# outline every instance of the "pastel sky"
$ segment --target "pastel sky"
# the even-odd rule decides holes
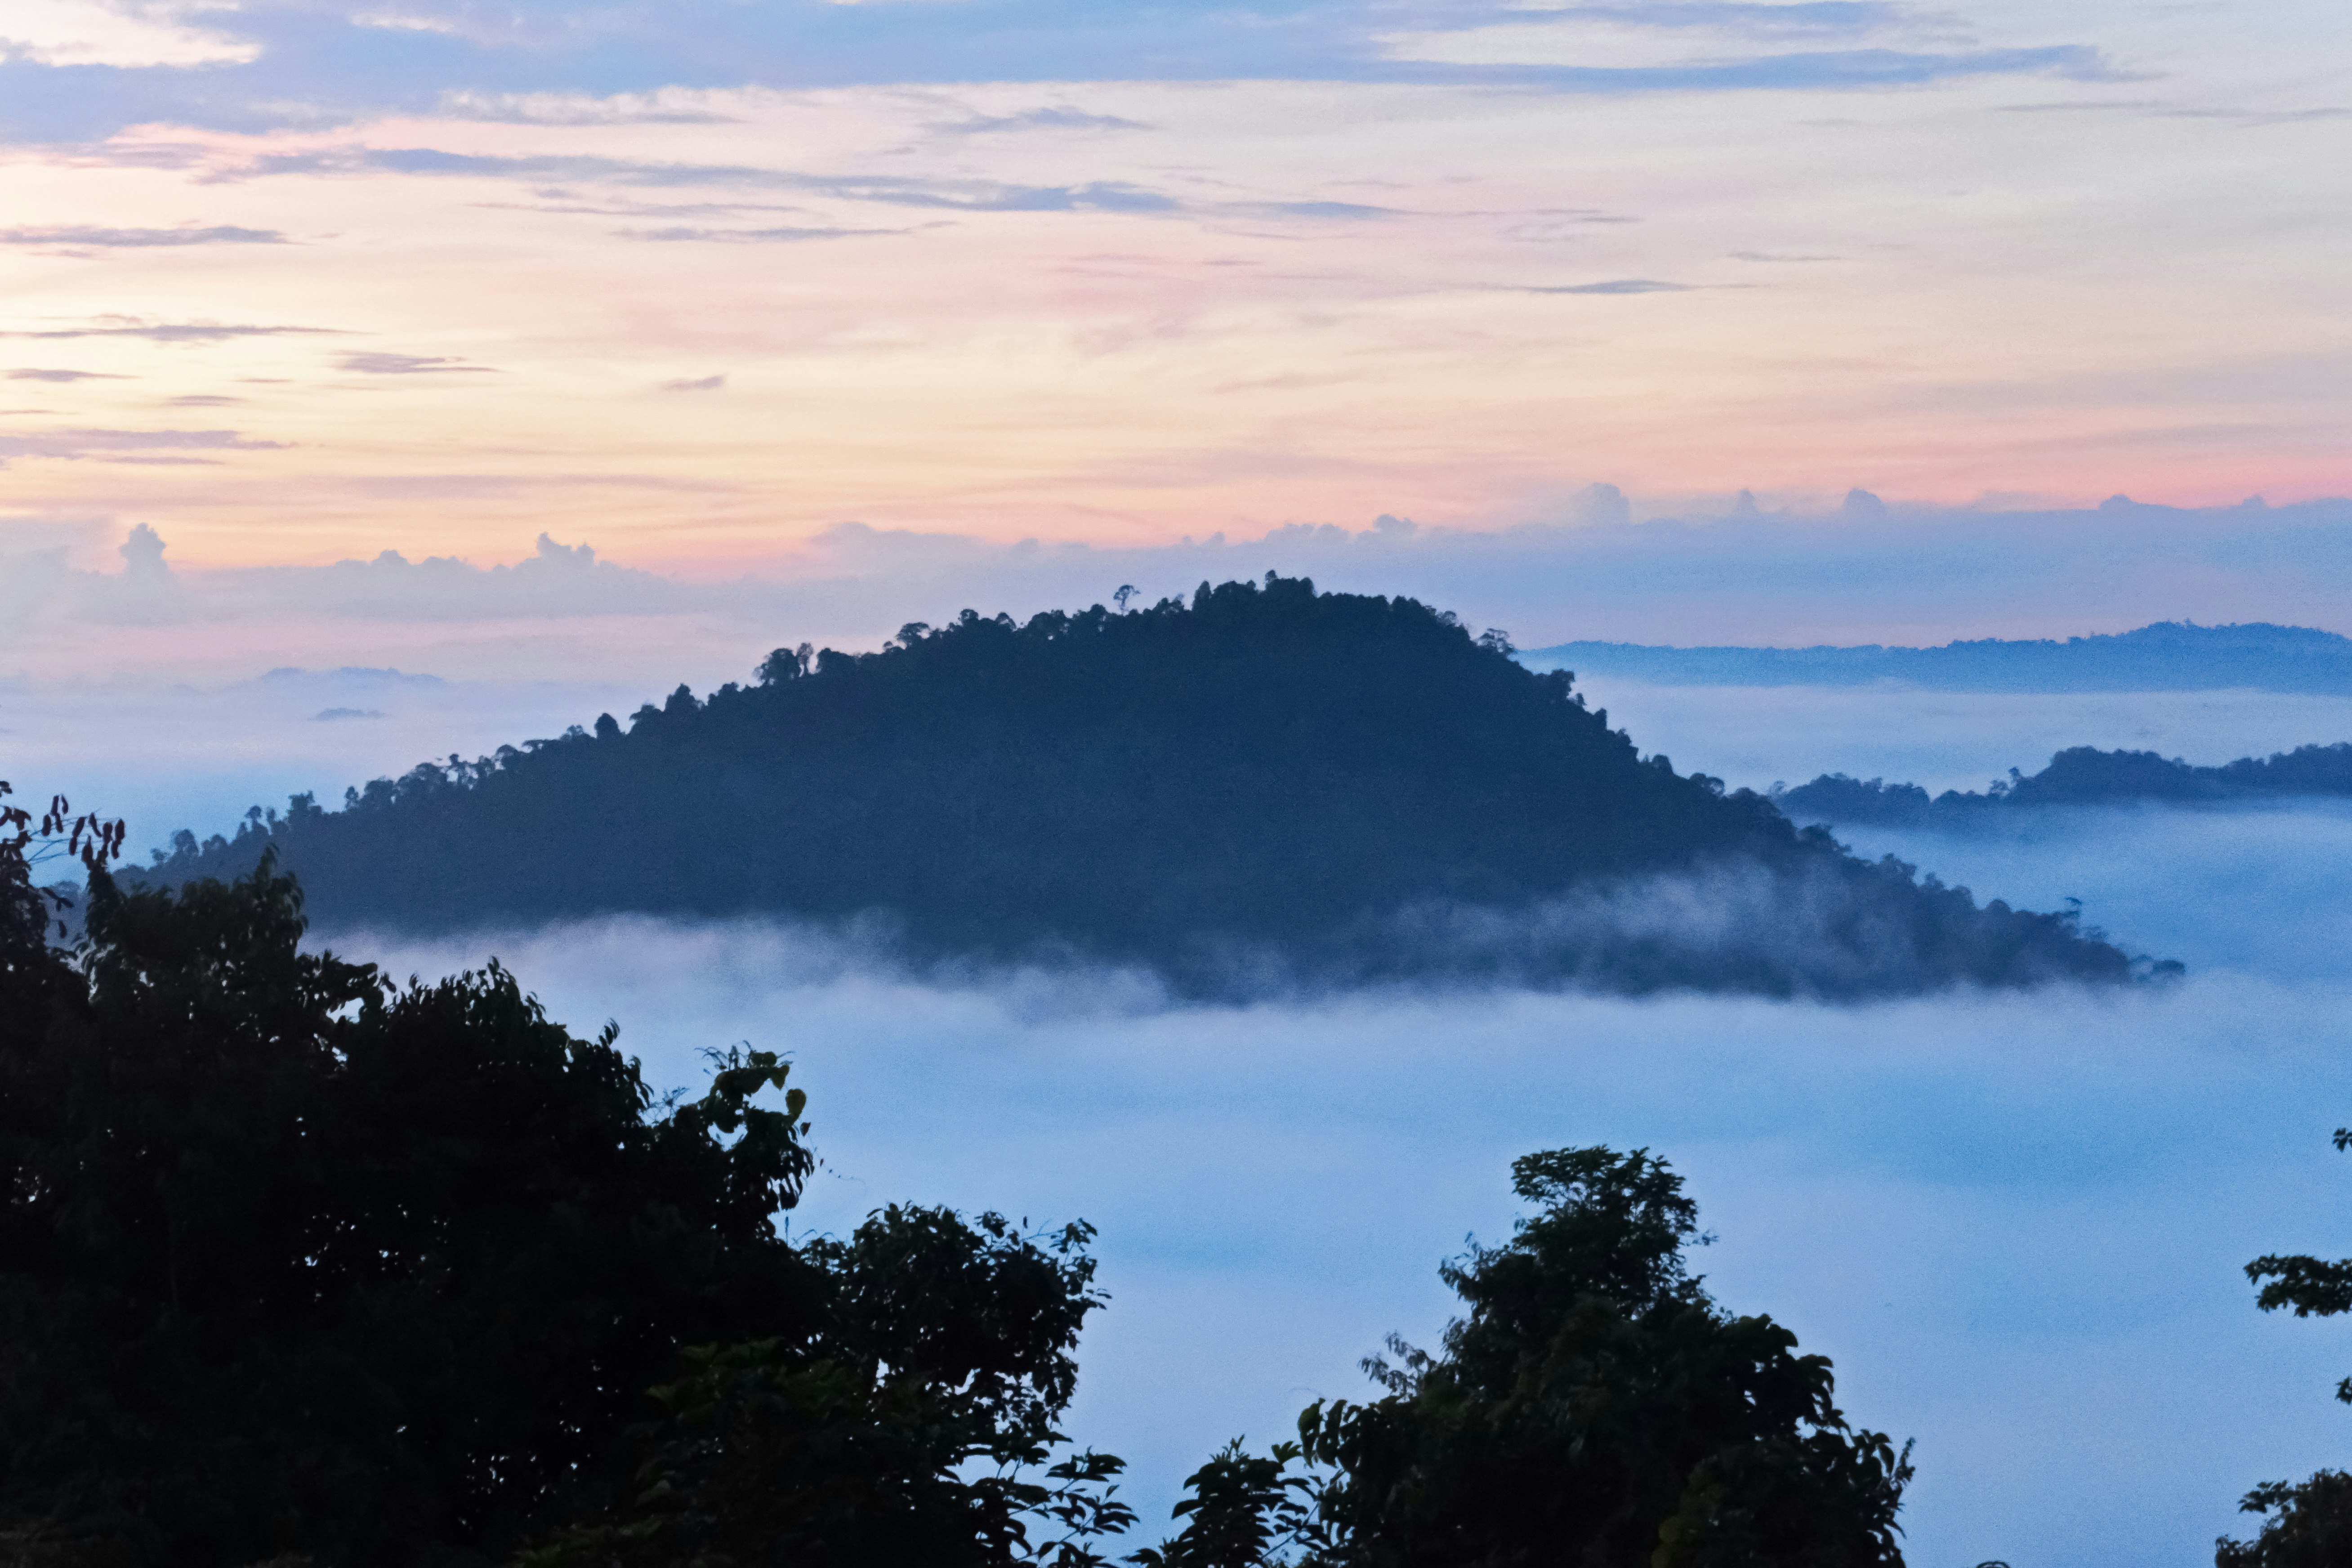
[[[384,550],[511,562],[545,529],[634,566],[709,577],[786,560],[841,524],[1125,549],[1395,514],[1460,531],[1575,521],[1588,485],[1617,485],[1639,515],[1723,508],[1744,487],[1771,508],[1824,511],[1853,487],[1937,508],[2304,500],[2352,491],[2352,11],[2331,4],[1830,0],[1263,0],[1100,5],[1070,0],[7,0],[0,22],[0,551],[59,550],[88,570],[143,522],[187,569],[315,564]]]

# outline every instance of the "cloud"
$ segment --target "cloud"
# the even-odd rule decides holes
[[[934,122],[926,129],[940,136],[972,136],[1038,130],[1102,132],[1147,131],[1155,127],[1135,120],[1060,107],[1044,107],[1003,114],[976,114],[961,121]]]
[[[289,664],[373,647],[383,663],[411,658],[415,644],[404,626],[530,622],[531,644],[484,644],[463,657],[483,673],[557,666],[657,682],[739,679],[779,640],[871,647],[911,618],[939,623],[968,606],[987,613],[1085,607],[1130,582],[1150,597],[1190,594],[1199,582],[1304,574],[1326,590],[1415,595],[1536,648],[1580,638],[1676,645],[1941,644],[1956,638],[2110,633],[2160,620],[2274,620],[2352,633],[2352,500],[2199,510],[1929,508],[1890,499],[1885,520],[1843,512],[1832,500],[1767,495],[1769,510],[1739,514],[1730,496],[1672,506],[1590,485],[1536,499],[1527,523],[1502,529],[1291,526],[1150,545],[1002,543],[966,534],[844,524],[787,545],[730,581],[695,581],[538,552],[517,566],[490,566],[506,552],[492,539],[480,563],[383,557],[332,565],[182,573],[191,614],[252,626]],[[556,472],[516,474],[384,473],[340,480],[349,493],[415,504],[501,500],[584,486],[625,487],[655,495],[728,496],[727,489],[656,475]],[[0,642],[18,666],[88,662],[87,638],[70,630],[119,592],[114,578],[89,573],[44,583],[59,618],[0,612]],[[1761,785],[1814,760],[1769,751],[1738,780]],[[127,647],[108,654],[131,668],[181,655]],[[599,627],[598,616],[649,617],[625,637]]]
[[[694,105],[694,94],[672,91],[623,94],[602,98],[569,93],[482,93],[460,89],[444,92],[435,110],[437,117],[488,122],[552,126],[595,126],[656,124],[740,124],[740,117]]]
[[[2153,118],[2220,121],[2248,128],[2334,121],[2352,116],[2352,107],[2327,106],[2289,110],[2257,110],[2175,105],[2158,100],[2095,100],[2009,104],[1998,106],[1999,113],[2122,113]]]
[[[685,393],[711,392],[723,389],[728,383],[725,374],[715,374],[704,377],[689,379],[680,378],[661,383],[658,389],[666,392]]]
[[[222,395],[185,395],[173,397],[167,400],[171,406],[199,407],[237,405],[246,403],[247,399]]]
[[[580,6],[543,0],[492,8],[433,2],[368,10],[293,4],[204,9],[205,29],[166,25],[141,47],[120,29],[130,18],[96,0],[16,0],[12,13],[64,6],[118,29],[82,55],[16,48],[0,89],[9,120],[42,142],[90,141],[129,125],[164,123],[259,132],[430,111],[494,122],[561,126],[694,124],[731,118],[722,93],[967,84],[1271,81],[1456,85],[1566,93],[1852,89],[1911,85],[1983,74],[2055,74],[2094,80],[2114,74],[2092,43],[1980,48],[1942,12],[1863,3],[1604,5],[1580,8],[1555,31],[1669,38],[1674,47],[1572,53],[1498,47],[1497,38],[1542,30],[1547,13],[1491,4],[1392,6],[1358,0],[1255,13],[1247,26],[1204,26],[1192,7],[1095,10],[1054,4],[926,8],[919,26],[897,5]],[[1035,132],[1116,132],[1124,116],[1054,104],[950,121],[932,133],[967,137]],[[105,73],[103,91],[57,68],[72,58]]]
[[[1481,81],[1497,87],[1619,96],[1653,93],[1752,90],[1848,91],[1920,86],[1981,76],[2046,75],[2087,81],[2119,79],[2121,75],[2098,47],[2080,45],[1949,52],[1873,48],[1756,55],[1744,58],[1619,66],[1451,58],[1459,47],[1447,33],[1394,37],[1393,69],[1405,79],[1463,84]]]
[[[120,69],[186,68],[246,64],[257,57],[257,47],[216,30],[184,26],[171,15],[178,6],[133,7],[91,0],[13,0],[5,15],[0,16],[0,59],[19,59],[51,68],[110,68]]]
[[[468,364],[459,356],[421,356],[385,352],[354,352],[341,355],[337,364],[345,371],[372,375],[398,375],[497,373],[494,367]]]
[[[1255,217],[1299,217],[1312,219],[1353,221],[1382,219],[1401,216],[1398,209],[1376,205],[1333,201],[1300,201],[1229,204],[1221,209],[1239,216]]]
[[[1738,1310],[1769,1312],[1836,1363],[1841,1404],[1859,1423],[1919,1440],[1922,1480],[1904,1511],[1908,1556],[1966,1563],[2027,1543],[2056,1562],[2169,1562],[2239,1522],[2235,1500],[2253,1480],[2334,1461],[2336,1342],[2255,1313],[2238,1266],[2335,1205],[2347,1174],[2326,1139],[2352,1089],[2331,1026],[2347,999],[2339,965],[2284,981],[2230,974],[2117,1003],[2056,994],[1870,1007],[1389,991],[1294,1005],[1174,1008],[1120,972],[1009,971],[909,977],[848,932],[758,921],[694,924],[631,918],[421,944],[335,933],[338,949],[428,977],[499,956],[575,1029],[614,1019],[657,1088],[700,1082],[699,1047],[736,1039],[793,1049],[827,1168],[793,1219],[800,1232],[840,1232],[884,1201],[942,1202],[1096,1224],[1110,1305],[1089,1329],[1073,1436],[1124,1456],[1148,1540],[1188,1471],[1236,1431],[1262,1447],[1313,1397],[1365,1394],[1355,1362],[1393,1330],[1426,1344],[1455,1305],[1433,1276],[1471,1232],[1490,1242],[1508,1232],[1507,1161],[1523,1151],[1595,1142],[1652,1147],[1684,1173],[1717,1241],[1701,1258],[1710,1289]],[[2252,899],[2207,909],[2210,921],[2293,919]],[[2345,842],[2326,837],[2315,858],[2337,879],[2352,873]]]
[[[1607,296],[1691,291],[1703,286],[1642,279],[1622,279],[1576,285],[1537,286],[1516,286],[1512,291],[1545,295],[1586,295]]]
[[[48,341],[91,339],[139,339],[152,342],[204,343],[244,338],[308,335],[343,335],[340,330],[297,326],[270,326],[206,322],[155,322],[125,316],[100,316],[86,325],[54,329],[0,331],[0,338]]]
[[[408,174],[679,188],[707,186],[787,189],[872,204],[970,212],[1173,212],[1181,207],[1175,198],[1119,181],[1102,181],[1060,185],[1037,185],[982,180],[859,174],[822,174],[748,165],[646,162],[586,154],[507,156],[453,153],[429,147],[264,155],[237,171],[244,177],[313,174],[399,173]]]
[[[37,433],[0,436],[0,458],[30,458],[72,460],[95,458],[121,461],[168,461],[173,459],[141,458],[115,456],[126,453],[198,450],[281,450],[287,444],[248,438],[233,430],[137,430],[101,428],[79,428]]]
[[[95,373],[66,369],[18,368],[8,372],[5,378],[12,381],[32,381],[47,383],[66,384],[92,379],[132,379],[126,376],[107,373]]]
[[[689,226],[674,226],[656,229],[625,229],[614,231],[621,237],[656,242],[791,243],[854,237],[905,235],[914,231],[907,228],[866,228],[808,226],[787,226],[755,229],[722,229]]]
[[[22,247],[49,246],[112,248],[144,248],[219,244],[289,244],[281,231],[229,226],[191,226],[170,228],[129,228],[68,225],[0,228],[0,244]]]

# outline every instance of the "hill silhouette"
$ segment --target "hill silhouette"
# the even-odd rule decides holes
[[[1409,599],[1318,594],[1308,580],[1269,577],[1139,608],[910,625],[878,653],[778,649],[750,687],[726,686],[705,700],[680,686],[662,705],[470,762],[456,757],[349,792],[340,812],[298,796],[284,816],[256,808],[235,837],[181,836],[144,875],[163,883],[241,873],[272,849],[301,880],[321,924],[435,931],[630,912],[866,921],[911,960],[1069,958],[1146,965],[1192,994],[1437,976],[1586,984],[1637,991],[1681,985],[1843,995],[2129,974],[2126,957],[2058,917],[1987,906],[1896,861],[1857,861],[1819,830],[1801,832],[1767,799],[1648,757],[1574,692],[1570,674],[1522,668],[1500,632],[1475,637],[1452,616]]]
[[[1668,647],[1580,640],[1523,654],[1533,667],[1572,667],[1586,673],[1661,685],[1848,686],[1891,680],[1933,689],[2031,692],[2244,689],[2316,694],[2352,694],[2352,638],[2318,629],[2259,623],[2210,626],[2165,621],[2122,633],[2054,639],[1956,641],[1940,647],[1822,646],[1803,647]]]
[[[1961,827],[1987,819],[1987,813],[2029,808],[2145,804],[2221,805],[2300,797],[2352,797],[2352,742],[2307,745],[2264,758],[2243,758],[2218,766],[2197,766],[2151,752],[2074,747],[2058,752],[2041,773],[1996,781],[1982,792],[1948,791],[1934,796],[1916,784],[1886,784],[1883,779],[1857,780],[1842,773],[1827,774],[1772,796],[1792,818],[1803,822]]]

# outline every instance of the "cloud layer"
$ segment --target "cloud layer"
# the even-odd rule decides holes
[[[1132,976],[1004,973],[911,984],[842,941],[770,926],[679,927],[639,921],[394,950],[396,969],[432,973],[496,951],[576,1027],[615,1017],[658,1083],[694,1082],[701,1045],[740,1038],[793,1051],[827,1163],[795,1226],[838,1229],[880,1201],[908,1196],[1098,1224],[1112,1305],[1088,1341],[1076,1435],[1135,1460],[1137,1498],[1157,1514],[1192,1464],[1236,1432],[1272,1441],[1308,1398],[1363,1391],[1354,1363],[1392,1329],[1425,1342],[1447,1310],[1434,1262],[1507,1226],[1507,1162],[1527,1149],[1599,1141],[1655,1148],[1685,1172],[1720,1242],[1702,1258],[1711,1287],[1738,1308],[1769,1310],[1836,1361],[1842,1402],[1860,1420],[1918,1440],[1922,1477],[1906,1515],[1915,1561],[2036,1560],[2176,1568],[2204,1563],[2249,1484],[2332,1461],[2341,1336],[2255,1313],[2238,1266],[2263,1249],[2332,1246],[2325,1224],[2352,1172],[2326,1145],[2352,1087],[2334,1038],[2347,968],[2315,944],[2256,976],[2230,968],[2231,926],[2326,916],[2350,843],[2333,821],[2239,844],[2239,864],[2172,852],[2171,825],[2121,820],[2075,868],[2094,905],[2112,901],[2099,866],[2166,866],[2199,971],[2173,993],[2118,1000],[2056,995],[1849,1009],[1769,1004],[1387,993],[1303,1006],[1172,1010]]]
[[[2274,14],[2231,22],[2102,4],[2053,13],[2010,5],[1256,5],[1234,26],[1195,5],[684,4],[363,6],[323,0],[137,11],[211,63],[135,67],[131,14],[95,0],[42,0],[58,36],[96,40],[82,63],[0,62],[7,247],[26,282],[1,324],[35,367],[85,374],[12,426],[136,429],[169,399],[241,396],[244,455],[174,473],[27,457],[12,469],[11,502],[29,518],[159,525],[191,563],[255,565],[392,547],[415,559],[551,531],[641,563],[740,569],[840,524],[1124,545],[1398,515],[1480,530],[1547,520],[1595,479],[1675,505],[1742,489],[1810,510],[1857,486],[1897,503],[2078,506],[2116,491],[2182,505],[2303,500],[2352,490],[2338,434],[2352,408],[2326,324],[2352,312],[2326,214],[2352,196],[2323,142],[2339,119],[2337,42]],[[660,399],[660,388],[717,375],[725,399]]]
[[[2340,630],[2352,583],[2352,502],[2183,510],[2119,502],[2073,511],[1888,507],[1867,496],[1824,513],[1764,513],[1749,497],[1719,498],[1644,521],[1622,494],[1606,486],[1559,498],[1547,521],[1498,529],[1425,527],[1386,514],[1367,526],[1300,525],[1151,545],[994,541],[965,533],[843,524],[745,563],[740,576],[627,567],[546,534],[515,563],[383,550],[320,565],[190,569],[150,531],[136,569],[126,570],[104,525],[64,524],[0,539],[0,670],[83,681],[95,673],[237,679],[278,665],[388,664],[484,679],[588,676],[657,689],[740,679],[771,647],[807,640],[870,648],[912,618],[939,624],[964,608],[1021,615],[1105,602],[1125,583],[1150,600],[1269,571],[1310,576],[1325,590],[1416,595],[1534,648],[1577,638],[1666,644],[1936,644],[1970,637],[2062,637],[2125,630],[2157,620],[2269,621]],[[284,451],[244,429],[57,429],[37,432],[0,427],[0,458],[23,469],[68,458],[99,468],[164,459],[226,463]],[[381,492],[406,506],[507,505],[520,486],[496,476],[386,475]],[[568,485],[689,511],[711,502],[709,489],[659,476],[571,475]],[[353,382],[505,384],[430,356],[355,357]],[[722,372],[639,388],[688,416],[734,407],[742,391]],[[2040,764],[2042,746],[2087,741],[2042,727],[1999,764]],[[1846,699],[1814,693],[1745,700],[1833,714]],[[1730,776],[1808,764],[1785,746]],[[1683,700],[1661,692],[1650,706],[1670,715]]]

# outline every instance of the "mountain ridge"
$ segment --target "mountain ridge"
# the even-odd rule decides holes
[[[1972,639],[1929,647],[1818,645],[1805,647],[1683,647],[1576,640],[1518,654],[1532,668],[1572,668],[1581,676],[1631,679],[1656,685],[1844,686],[1892,681],[1932,689],[2026,692],[2247,689],[2352,696],[2352,638],[2321,629],[2257,622],[2203,627],[2192,622],[2158,622],[2126,632],[2049,639]]]
[[[2288,798],[2352,798],[2352,742],[2306,745],[2263,758],[2247,757],[2217,766],[2198,766],[2152,752],[2073,747],[2057,752],[2042,771],[2029,776],[2015,769],[1980,792],[1947,791],[1933,796],[1921,786],[1830,773],[1790,790],[1776,786],[1769,797],[1797,822],[1965,828],[1990,819],[1988,814],[2028,809],[2148,804],[2192,806],[2246,805]]]
[[[235,839],[183,833],[143,877],[161,883],[240,874],[275,852],[327,922],[428,931],[631,914],[882,922],[912,959],[1024,961],[1043,953],[1148,966],[1191,995],[1434,979],[1846,995],[2130,976],[2130,961],[2059,916],[1987,905],[1900,862],[1855,860],[1822,832],[1801,832],[1767,798],[1641,752],[1558,673],[1525,669],[1498,632],[1474,638],[1456,618],[1412,599],[1333,594],[1272,574],[1138,608],[911,624],[874,654],[779,647],[750,688],[730,683],[704,700],[681,685],[663,704],[469,762],[455,757],[348,791],[341,812],[298,795],[284,816],[255,807]]]

